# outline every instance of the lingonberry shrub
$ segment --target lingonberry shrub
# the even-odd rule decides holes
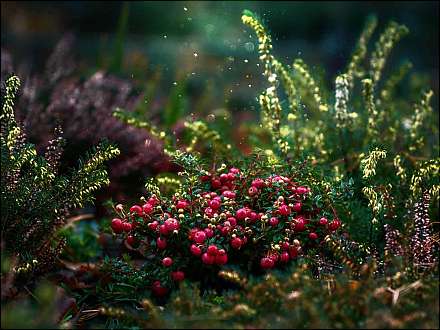
[[[185,278],[197,278],[201,270],[207,276],[216,274],[220,268],[232,266],[254,272],[275,268],[283,268],[298,257],[307,256],[308,252],[324,253],[326,244],[324,239],[329,235],[337,234],[341,224],[330,197],[325,192],[325,188],[311,177],[300,173],[308,170],[300,169],[290,172],[284,169],[276,170],[265,165],[265,161],[256,161],[241,168],[222,166],[216,170],[208,171],[194,169],[194,175],[189,175],[185,178],[179,191],[168,197],[157,194],[150,194],[149,198],[142,197],[139,204],[114,207],[118,216],[111,221],[111,228],[114,234],[121,238],[137,252],[150,261],[143,266],[146,272],[151,274],[150,282],[153,294],[162,295],[169,292],[163,288],[169,288]]]

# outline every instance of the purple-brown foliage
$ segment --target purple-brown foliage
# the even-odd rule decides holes
[[[173,171],[174,168],[163,153],[160,143],[143,130],[122,123],[111,115],[114,109],[120,107],[130,111],[142,97],[135,89],[131,82],[99,71],[84,79],[76,74],[75,63],[72,53],[73,45],[73,36],[67,35],[58,44],[46,64],[46,68],[43,74],[32,74],[19,70],[18,74],[24,81],[22,95],[17,105],[16,116],[23,124],[30,141],[36,144],[37,150],[41,152],[50,147],[46,142],[54,139],[53,130],[59,125],[64,132],[63,136],[68,144],[61,160],[61,170],[70,167],[75,166],[79,155],[103,139],[116,143],[122,154],[111,162],[109,193],[104,195],[122,200],[139,193],[143,186],[143,177],[165,171]],[[10,55],[2,49],[2,82],[13,70],[14,66]]]

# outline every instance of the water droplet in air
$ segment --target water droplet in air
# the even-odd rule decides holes
[[[182,8],[185,10],[183,11],[188,11],[188,8],[186,7]]]
[[[177,82],[175,80],[173,83],[174,86],[177,86]]]
[[[249,62],[247,58],[246,60],[245,58],[244,63],[248,63]]]
[[[166,39],[167,37],[167,35],[164,35],[163,38]]]
[[[196,52],[195,51],[193,55],[195,55],[193,56],[197,58],[198,57],[198,53]]]
[[[253,51],[255,47],[253,43],[251,42],[247,42],[247,44],[246,42],[244,46],[246,50],[246,51],[251,52]]]
[[[248,84],[248,87],[251,88],[253,86],[250,84]]]
[[[145,146],[148,147],[150,146],[151,142],[151,140],[150,139],[146,139],[145,142]]]

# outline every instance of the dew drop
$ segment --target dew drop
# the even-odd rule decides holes
[[[246,50],[246,51],[250,52],[254,51],[255,46],[254,45],[252,42],[247,42],[247,44],[246,42],[244,46]]]

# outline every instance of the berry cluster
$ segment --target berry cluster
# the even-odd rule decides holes
[[[250,174],[244,175],[238,168],[231,168],[223,173],[213,173],[209,175],[200,175],[196,184],[188,187],[184,194],[177,194],[168,199],[152,196],[141,205],[133,205],[126,214],[122,205],[115,207],[120,217],[112,220],[111,226],[115,234],[123,234],[128,244],[139,251],[152,256],[165,278],[178,282],[185,278],[185,271],[190,271],[201,266],[213,267],[231,264],[242,266],[252,264],[263,269],[268,269],[284,265],[301,255],[309,248],[318,248],[326,235],[337,230],[342,224],[335,213],[330,213],[318,207],[315,202],[310,188],[288,177],[274,174],[256,177]],[[167,292],[161,281],[155,279],[152,289],[158,296]],[[329,220],[330,215],[334,220]]]

